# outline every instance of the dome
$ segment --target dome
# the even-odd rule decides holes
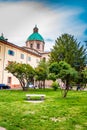
[[[38,40],[44,42],[44,40],[42,36],[38,33],[38,28],[35,26],[34,30],[33,28],[33,33],[28,37],[27,41]]]
[[[28,37],[27,41],[35,40],[44,41],[43,37],[38,33],[34,33],[32,34]]]

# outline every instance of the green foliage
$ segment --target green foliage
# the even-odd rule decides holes
[[[82,45],[81,47],[81,44],[76,41],[78,40],[74,39],[74,36],[67,34],[62,34],[55,42],[55,44],[51,52],[50,57],[50,63],[54,62],[65,61],[77,70],[82,70],[84,68],[86,59],[86,48]]]
[[[42,80],[41,81],[45,80],[47,76],[46,69],[45,69],[42,67],[38,66],[37,68],[35,68],[36,77],[35,75],[36,80],[40,80],[38,81]]]
[[[71,81],[72,81],[78,77],[78,75],[77,71],[73,68],[72,68],[70,64],[69,64],[64,61],[60,61],[59,63],[55,62],[50,65],[49,68],[49,75],[52,75],[50,76],[55,78],[53,79],[57,78],[55,79],[59,78],[63,79],[62,80],[70,82]]]
[[[86,83],[87,81],[87,67],[85,68],[83,69],[85,70],[82,70],[83,79],[84,79]]]
[[[81,71],[80,76],[81,82],[85,87],[87,83],[87,67],[86,67]]]
[[[55,73],[49,73],[48,76],[48,80],[56,81],[55,80],[57,79],[57,75],[56,77]]]
[[[58,73],[58,62],[52,62],[54,63],[50,64],[49,69],[49,73],[54,73],[56,76]]]
[[[47,64],[48,63],[43,60],[41,60],[38,65],[35,69],[36,77],[35,75],[36,80],[40,80],[39,81],[41,80],[42,81],[46,79],[47,77],[48,69],[47,65],[48,66]]]
[[[43,68],[47,70],[48,68],[48,63],[42,59],[39,63],[38,66]]]
[[[49,76],[50,74],[53,79],[57,78],[55,79],[59,78],[67,84],[65,86],[64,89],[63,97],[66,97],[70,86],[70,84],[72,81],[76,81],[74,80],[78,78],[78,73],[75,69],[71,67],[72,66],[64,61],[60,61],[59,63],[55,62],[50,65],[49,70],[50,73]]]
[[[6,70],[10,73],[14,75],[12,76],[15,76],[19,81],[22,87],[23,88],[27,86],[25,85],[32,81],[35,74],[34,69],[28,64],[24,64],[13,62],[12,62],[4,69]]]
[[[51,49],[50,57],[49,61],[51,65],[50,64],[50,68],[49,66],[50,73],[55,73],[56,77],[58,77],[62,79],[66,84],[66,86],[65,91],[66,89],[65,96],[66,94],[69,89],[70,83],[75,82],[81,84],[83,84],[83,81],[86,85],[87,82],[85,74],[84,70],[83,72],[85,65],[86,67],[86,59],[87,61],[86,52],[86,46],[81,45],[81,43],[78,43],[76,38],[75,40],[74,37],[74,36],[67,34],[62,34],[55,42],[55,46],[54,44],[52,51]],[[57,64],[58,62],[58,66]]]
[[[43,60],[41,60],[38,65],[35,69],[35,80],[38,81],[39,81],[38,87],[40,88],[44,87],[42,88],[45,88],[45,80],[47,79],[48,71],[48,66],[47,62],[46,62]]]
[[[77,71],[73,68],[67,63],[64,61],[60,61],[58,65],[58,71],[59,69],[58,76],[58,77],[62,79],[63,80],[64,80],[69,83],[71,82],[69,81],[72,81],[78,77],[78,75]]]
[[[58,66],[58,62],[52,62],[54,63],[50,64],[49,68],[49,72],[48,79],[55,81],[58,77],[57,75],[58,75],[59,70]]]
[[[51,87],[56,91],[58,89],[59,85],[56,81],[52,83]]]

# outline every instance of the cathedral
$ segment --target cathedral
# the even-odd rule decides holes
[[[0,37],[0,84],[5,84],[11,86],[11,88],[16,88],[20,87],[20,85],[18,79],[12,75],[13,74],[7,72],[5,69],[6,66],[13,61],[15,61],[19,63],[21,63],[30,64],[34,69],[37,66],[41,59],[45,59],[43,60],[47,61],[49,57],[48,58],[49,52],[45,52],[44,50],[45,42],[42,36],[39,34],[37,26],[36,25],[33,29],[33,33],[28,37],[25,43],[25,46],[21,47],[9,42],[8,41],[8,40],[4,38],[3,33]]]

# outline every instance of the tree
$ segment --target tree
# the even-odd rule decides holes
[[[81,81],[84,86],[83,89],[86,87],[87,81],[87,67],[86,67],[82,70],[81,75]]]
[[[33,80],[34,74],[35,76],[34,69],[28,64],[24,64],[13,62],[12,62],[4,69],[6,70],[10,73],[14,75],[12,76],[14,76],[18,79],[20,83],[22,88],[23,88],[24,91],[26,87],[29,87],[27,86],[29,83],[30,82]]]
[[[59,71],[58,68],[58,62],[54,62],[50,65],[49,70],[49,72],[54,73],[56,75],[57,75]]]
[[[83,44],[82,47],[80,42],[79,44],[75,38],[74,40],[74,36],[68,34],[64,34],[62,35],[58,38],[57,39],[55,42],[55,46],[54,44],[52,51],[51,49],[50,58],[50,63],[54,62],[65,61],[77,70],[79,71],[83,69],[85,65],[86,55],[86,48],[84,48]]]
[[[73,68],[72,68],[70,64],[69,64],[64,61],[60,61],[59,63],[56,62],[51,64],[50,68],[49,66],[50,73],[53,73],[54,72],[56,76],[57,74],[57,78],[63,79],[61,80],[65,83],[63,89],[63,97],[66,97],[68,92],[70,88],[70,85],[71,81],[74,81],[76,77],[77,79],[78,75],[77,71]],[[62,88],[61,85],[60,87]]]
[[[69,91],[71,84],[70,86],[71,81],[74,81],[77,77],[78,79],[78,73],[75,69],[71,67],[71,65],[63,61],[60,61],[58,65],[59,67],[58,79],[59,78],[61,78],[65,83],[65,87],[63,97],[66,97],[68,92],[68,89]]]
[[[49,73],[47,78],[48,80],[52,80],[53,82],[56,81],[57,77],[58,76],[54,73]]]
[[[45,79],[46,81],[48,71],[47,66],[48,66],[46,62],[43,60],[41,60],[38,65],[35,69],[36,77],[35,75],[35,80],[38,81],[39,81],[39,88],[43,88],[41,87],[45,88]]]
[[[58,62],[52,62],[54,63],[50,64],[49,69],[48,79],[55,81],[56,81],[58,73]]]

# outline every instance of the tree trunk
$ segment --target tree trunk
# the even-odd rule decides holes
[[[66,84],[66,88],[65,86],[63,97],[65,98],[66,97],[69,90],[69,83],[67,79]]]
[[[38,81],[38,88],[40,89],[41,88],[40,83],[40,81]]]
[[[45,79],[43,82],[43,87],[45,90]]]
[[[64,98],[67,96],[68,90],[65,89],[63,95]]]
[[[28,86],[26,87],[24,82],[20,80],[21,88],[22,86],[23,91],[27,91],[28,90]]]
[[[23,89],[23,91],[27,91],[28,89],[28,87],[22,87]]]

